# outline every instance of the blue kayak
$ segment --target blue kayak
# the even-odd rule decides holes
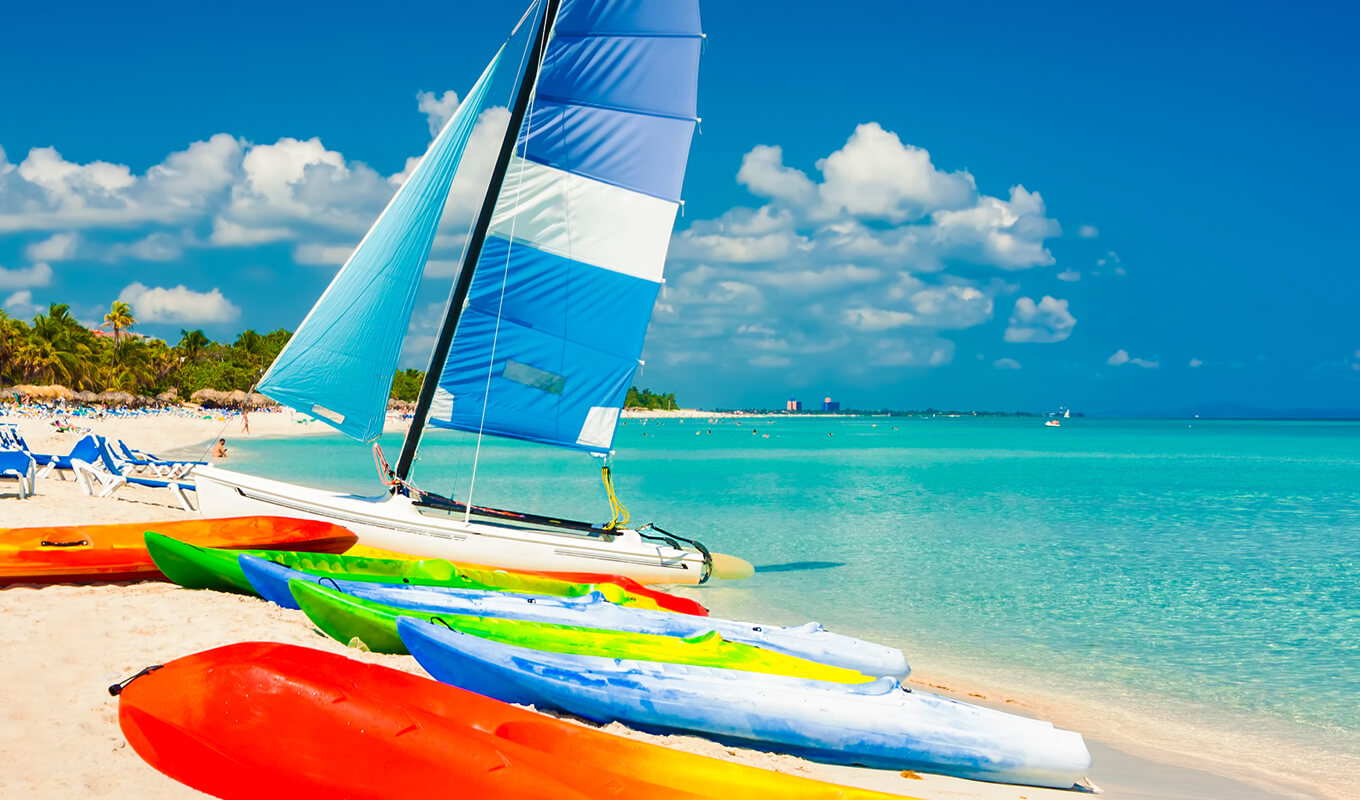
[[[565,711],[602,723],[618,721],[643,730],[664,733],[696,733],[733,744],[798,755],[827,762],[897,770],[913,769],[981,780],[1069,789],[1090,767],[1090,757],[1080,734],[1054,728],[1051,724],[908,689],[889,677],[865,684],[842,684],[716,668],[551,653],[489,641],[409,617],[400,617],[397,628],[404,643],[424,669],[440,681],[503,701]]]
[[[573,598],[439,587],[386,584],[321,578],[243,553],[238,560],[247,578],[261,596],[283,607],[298,608],[287,585],[290,579],[311,581],[362,599],[431,614],[441,613],[478,616],[690,638],[716,631],[723,639],[852,670],[871,676],[906,677],[910,668],[900,650],[826,631],[815,622],[796,627],[782,627],[621,606],[608,601],[599,593]]]

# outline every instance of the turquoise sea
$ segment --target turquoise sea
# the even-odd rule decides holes
[[[754,562],[756,577],[706,590],[703,598],[722,613],[785,623],[814,619],[841,631],[900,644],[922,673],[966,676],[1158,719],[1360,756],[1360,423],[1070,420],[1054,430],[1033,419],[865,417],[861,418],[628,420],[618,431],[615,465],[617,490],[638,523],[646,520]],[[487,438],[481,446],[474,502],[599,520],[606,508],[594,459],[579,454]],[[368,448],[334,437],[241,442],[231,466],[273,477],[370,494],[380,493]],[[475,437],[436,431],[426,439],[415,480],[425,488],[467,497]],[[395,460],[400,438],[386,437],[383,448]]]

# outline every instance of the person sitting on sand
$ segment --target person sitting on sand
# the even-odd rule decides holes
[[[225,439],[220,439],[213,447],[211,455],[215,458],[223,458],[227,457],[227,451]]]

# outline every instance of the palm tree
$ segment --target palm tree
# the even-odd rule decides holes
[[[256,367],[260,366],[263,359],[263,349],[264,341],[262,336],[253,329],[246,329],[239,334],[233,346],[246,356],[246,361],[252,366]]]
[[[181,329],[181,338],[177,346],[186,360],[192,362],[197,360],[201,355],[204,349],[210,345],[211,341],[201,329],[189,330]]]
[[[21,375],[18,359],[28,332],[27,326],[21,321],[14,319],[4,310],[0,308],[0,384],[17,382]]]
[[[114,333],[115,345],[120,341],[120,332],[129,328],[136,324],[136,320],[133,315],[132,309],[128,303],[120,300],[112,303],[110,311],[104,317],[104,322],[100,327],[111,327]]]

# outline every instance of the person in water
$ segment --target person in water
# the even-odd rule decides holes
[[[212,455],[215,458],[223,458],[227,457],[227,451],[225,439],[219,439],[217,443],[213,446]]]

